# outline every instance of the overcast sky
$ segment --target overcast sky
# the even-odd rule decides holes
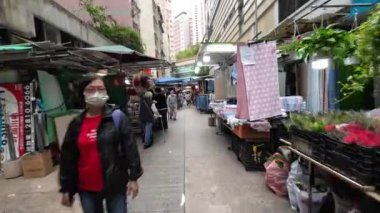
[[[172,0],[172,12],[173,17],[177,16],[180,13],[184,11],[187,11],[193,4],[194,0]]]

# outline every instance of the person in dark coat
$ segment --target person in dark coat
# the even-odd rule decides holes
[[[73,196],[78,192],[84,213],[103,212],[103,200],[106,200],[107,211],[111,213],[123,213],[127,212],[127,194],[135,198],[139,189],[137,181],[139,177],[143,174],[138,150],[127,118],[124,113],[112,106],[106,104],[108,97],[107,91],[104,82],[100,77],[94,76],[83,78],[79,91],[86,104],[86,109],[69,124],[61,150],[60,171],[59,175],[60,191],[63,194],[62,201],[63,206],[72,206],[73,202]]]
[[[161,118],[163,122],[163,126],[165,130],[168,129],[168,122],[167,118],[168,110],[167,104],[166,97],[161,88],[157,88],[155,89],[155,93],[153,99],[153,100],[157,102],[156,105],[157,108],[161,116]]]
[[[154,114],[152,110],[152,103],[153,105],[152,99],[153,95],[151,92],[147,91],[144,95],[140,96],[140,113],[139,111],[140,116],[140,120],[143,130],[144,136],[143,140],[144,144],[144,149],[146,149],[152,146],[153,144],[153,130],[154,118]]]

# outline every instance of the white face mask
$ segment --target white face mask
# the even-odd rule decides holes
[[[99,107],[101,107],[105,105],[109,98],[109,96],[105,93],[101,93],[97,91],[94,93],[90,94],[84,93],[85,98],[85,102],[89,105]]]

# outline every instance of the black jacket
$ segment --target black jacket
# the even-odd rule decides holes
[[[160,94],[155,95],[153,98],[153,101],[154,99],[157,103],[156,106],[158,110],[167,108],[167,99],[165,95],[160,93]]]
[[[154,115],[151,108],[152,104],[152,101],[146,98],[141,98],[140,103],[140,110],[139,112],[140,120],[142,123],[146,123],[148,122],[153,123],[154,121]]]
[[[122,112],[122,116],[120,120],[120,129],[118,130],[112,118],[112,114],[115,109],[110,106],[105,106],[103,113],[103,117],[97,131],[97,139],[103,171],[104,185],[104,192],[112,194],[119,193],[125,193],[126,187],[128,180],[135,181],[142,175],[143,171],[140,162],[140,158],[136,144],[136,143],[130,131],[130,126],[127,118]],[[60,192],[64,193],[68,192],[72,195],[78,192],[78,162],[80,153],[77,144],[83,119],[86,113],[84,112],[72,120],[69,126],[62,146],[61,155],[61,162],[59,179],[61,187]]]

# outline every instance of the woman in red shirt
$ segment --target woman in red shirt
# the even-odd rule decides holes
[[[83,97],[86,104],[86,110],[72,121],[68,128],[62,148],[61,158],[60,177],[61,192],[63,193],[62,204],[66,206],[71,206],[73,202],[73,197],[78,191],[84,213],[99,213],[103,212],[103,200],[106,200],[108,213],[123,213],[127,212],[126,193],[130,194],[134,199],[138,193],[138,187],[137,180],[142,174],[140,159],[136,144],[131,134],[127,118],[121,111],[106,104],[108,97],[106,88],[104,82],[101,78],[94,76],[83,79],[80,88],[80,93]]]

